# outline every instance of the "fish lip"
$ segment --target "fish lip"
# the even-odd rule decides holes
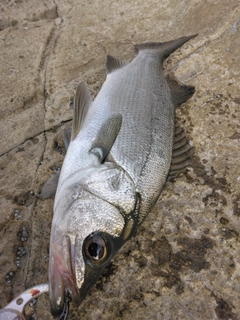
[[[76,307],[78,307],[81,301],[76,281],[75,272],[73,266],[74,256],[73,258],[74,253],[69,236],[64,236],[51,243],[51,257],[49,267],[49,296],[51,307],[51,313],[55,316],[59,315],[63,311],[65,296],[70,295],[73,302]]]

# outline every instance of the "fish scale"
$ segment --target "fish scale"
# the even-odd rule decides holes
[[[159,191],[164,183],[170,167],[171,161],[174,127],[174,117],[175,109],[172,100],[169,88],[163,76],[160,78],[160,68],[159,53],[151,54],[146,53],[137,58],[131,63],[123,68],[115,71],[108,76],[101,91],[95,101],[95,105],[102,114],[121,110],[123,117],[123,121],[121,129],[117,138],[111,150],[111,154],[117,164],[124,168],[131,176],[136,185],[138,191],[142,197],[142,205],[139,220],[142,221],[147,211],[155,204]],[[89,118],[93,119],[90,113]]]

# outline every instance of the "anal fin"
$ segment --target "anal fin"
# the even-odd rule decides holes
[[[193,148],[188,142],[184,131],[179,124],[177,120],[175,122],[175,132],[173,148],[172,160],[170,170],[168,176],[168,180],[172,180],[182,173],[186,172],[188,167],[191,163],[190,157],[193,152]]]

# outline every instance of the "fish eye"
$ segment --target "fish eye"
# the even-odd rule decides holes
[[[87,238],[86,238],[84,246],[84,251],[86,255],[86,256],[90,261],[91,263],[96,264],[101,263],[106,258],[107,254],[107,246],[105,241],[103,237],[99,235],[93,235]]]

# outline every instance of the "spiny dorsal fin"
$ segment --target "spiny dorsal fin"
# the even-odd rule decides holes
[[[106,68],[107,74],[108,74],[115,70],[123,67],[127,65],[128,63],[127,61],[123,60],[121,60],[110,55],[107,56]]]
[[[80,82],[77,87],[74,101],[73,114],[73,120],[72,127],[71,140],[75,140],[74,139],[78,134],[82,126],[87,113],[92,103],[92,100],[90,92],[87,87],[85,83],[86,82]]]
[[[98,160],[102,163],[103,162],[110,151],[118,135],[121,128],[122,120],[122,115],[117,113],[114,113],[104,122],[99,131],[98,136],[91,149],[90,152],[95,154],[100,159]]]
[[[177,120],[175,122],[175,132],[173,148],[172,161],[170,170],[168,176],[168,180],[172,180],[180,174],[186,172],[186,167],[190,165],[191,164],[190,157],[193,151],[193,147],[189,145],[184,131],[179,124]]]
[[[63,140],[66,151],[67,150],[69,145],[71,141],[71,137],[72,129],[71,127],[65,127],[63,130]]]
[[[176,108],[186,101],[191,98],[191,97],[195,92],[195,87],[191,86],[182,85],[177,82],[175,78],[172,74],[168,74],[165,78],[170,88],[173,100],[174,105]]]
[[[184,43],[197,36],[197,34],[194,34],[194,35],[178,38],[178,39],[166,42],[149,42],[135,45],[135,48],[137,51],[138,52],[142,50],[154,50],[158,52],[160,57],[162,60],[162,61],[167,58],[170,54],[183,45]]]

